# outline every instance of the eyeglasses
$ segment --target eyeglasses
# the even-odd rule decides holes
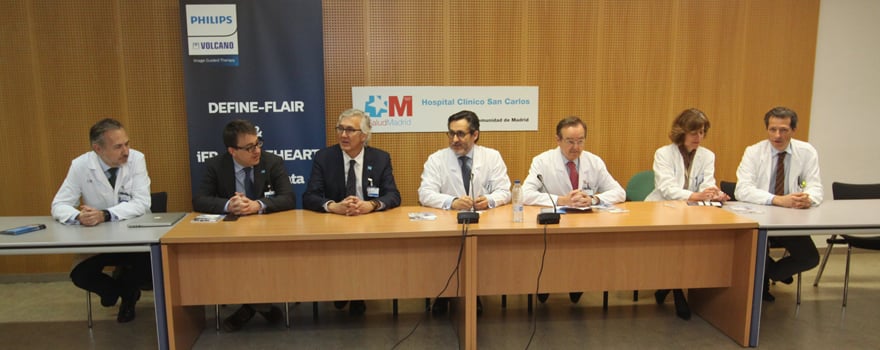
[[[471,134],[472,134],[472,132],[458,131],[451,131],[451,130],[446,133],[447,134],[449,138],[453,138],[457,136],[460,139],[462,139],[467,136]]]
[[[563,141],[569,145],[572,146],[583,146],[585,142],[585,138],[582,138],[578,139],[564,139]]]
[[[257,149],[262,149],[262,147],[264,143],[261,139],[255,144],[253,144],[241,147],[236,146],[232,148],[234,148],[238,150],[243,150],[247,152],[252,152]]]
[[[362,129],[346,128],[345,128],[341,126],[338,126],[334,129],[336,129],[337,133],[341,135],[344,134],[353,135],[358,132],[362,132]]]

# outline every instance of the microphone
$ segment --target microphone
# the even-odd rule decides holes
[[[553,212],[549,213],[543,212],[538,214],[537,219],[538,223],[542,225],[559,224],[560,220],[560,215],[557,208],[555,201],[552,200],[552,197],[547,190],[541,174],[538,174],[537,177],[541,184],[541,188],[547,193],[550,200],[553,205]]]
[[[473,172],[471,172],[470,177],[470,184],[469,188],[470,192],[468,195],[471,196],[472,202],[472,206],[471,211],[462,211],[457,214],[457,221],[459,224],[468,223],[479,223],[479,214],[476,210],[475,205],[475,199],[473,195],[474,191],[473,180]]]

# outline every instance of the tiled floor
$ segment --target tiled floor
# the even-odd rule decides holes
[[[205,308],[209,326],[194,345],[197,349],[390,349],[419,323],[414,333],[397,348],[402,349],[452,349],[458,346],[456,334],[448,317],[436,317],[424,312],[424,300],[401,300],[399,317],[391,316],[391,301],[369,301],[366,316],[352,317],[345,311],[334,310],[332,303],[320,303],[318,320],[313,319],[311,303],[292,304],[291,328],[269,325],[258,315],[241,332],[229,334],[213,330],[213,308]],[[97,296],[93,299],[95,325],[91,332],[86,326],[84,292],[73,286],[64,275],[48,276],[0,276],[0,306],[0,349],[152,349],[156,347],[152,294],[146,292],[138,306],[138,318],[130,324],[116,324],[114,308],[100,308]],[[880,254],[864,252],[854,255],[851,277],[849,304],[845,311],[841,308],[844,260],[843,252],[835,252],[819,287],[812,287],[815,270],[804,274],[803,303],[798,309],[795,302],[796,284],[774,286],[772,290],[778,301],[764,304],[759,348],[776,349],[880,349]],[[675,318],[671,299],[666,305],[656,306],[651,291],[641,291],[642,299],[633,303],[630,291],[611,292],[609,310],[602,310],[602,293],[586,293],[580,303],[571,305],[566,294],[552,295],[547,303],[536,308],[537,327],[530,349],[572,349],[595,348],[634,349],[738,349],[738,345],[697,316],[688,322]],[[478,342],[481,349],[524,349],[529,341],[533,324],[527,311],[525,296],[509,296],[507,309],[500,309],[500,296],[483,297],[485,311],[479,319]],[[236,306],[227,306],[220,311],[225,315],[234,312]]]

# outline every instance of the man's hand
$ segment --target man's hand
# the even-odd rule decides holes
[[[484,196],[481,196],[476,199],[475,206],[476,210],[485,210],[489,209],[489,203],[488,199]]]
[[[234,196],[230,198],[229,203],[227,207],[227,211],[235,215],[241,216],[254,214],[259,212],[262,207],[258,201],[247,198],[244,194],[236,192]]]
[[[451,209],[456,210],[469,210],[473,208],[474,202],[472,198],[468,196],[463,196],[453,200],[451,204]]]
[[[800,209],[806,209],[811,207],[812,203],[807,193],[792,193],[792,194],[781,196],[774,196],[772,202],[773,206],[774,205],[791,208]]]
[[[581,208],[588,207],[592,205],[592,197],[586,193],[580,190],[573,190],[565,196],[559,196],[557,201],[557,205],[563,206],[567,206]]]
[[[328,208],[331,213],[350,216],[355,216],[369,213],[373,211],[375,206],[369,201],[364,201],[354,196],[350,196],[339,202],[333,202],[328,205]]]
[[[88,226],[94,226],[104,222],[104,216],[103,211],[94,208],[83,204],[80,208],[80,213],[77,217],[81,225]]]

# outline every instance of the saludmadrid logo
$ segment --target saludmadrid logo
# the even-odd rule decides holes
[[[238,66],[239,49],[236,4],[186,4],[186,23],[189,55],[192,59],[193,63]]]

